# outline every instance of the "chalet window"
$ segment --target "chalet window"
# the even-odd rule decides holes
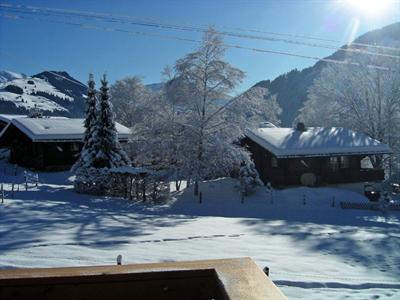
[[[340,159],[340,168],[349,168],[350,166],[350,160],[348,156],[341,156]]]
[[[371,160],[369,156],[365,157],[361,160],[361,168],[364,169],[372,169],[373,167]]]
[[[275,157],[271,157],[271,167],[276,168],[278,168],[278,159]]]
[[[330,157],[329,160],[329,166],[332,171],[337,171],[339,167],[339,162],[338,157]]]

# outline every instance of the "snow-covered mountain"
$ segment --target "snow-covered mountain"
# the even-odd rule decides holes
[[[17,73],[9,71],[0,71],[0,83],[4,83],[12,80],[27,77],[23,74]]]
[[[46,71],[32,76],[28,76],[10,71],[2,71],[0,74],[0,113],[15,114],[26,114],[35,106],[39,109],[46,115],[56,115],[72,117],[83,117],[84,111],[86,88],[83,84],[73,78],[67,72],[62,72]]]
[[[146,88],[150,90],[151,92],[156,93],[160,92],[164,87],[164,83],[151,83],[153,84],[148,84],[147,83]]]
[[[266,88],[273,94],[277,94],[277,100],[283,111],[281,117],[283,127],[284,126],[290,126],[298,114],[298,110],[302,107],[307,97],[307,90],[313,83],[314,79],[318,77],[322,69],[326,66],[326,62],[320,61],[313,66],[302,70],[295,69],[272,80],[264,80],[257,83],[254,85]],[[368,32],[364,34],[355,40],[354,43],[360,43],[384,46],[396,47],[400,47],[400,22],[398,22],[379,29]],[[344,51],[337,51],[327,58],[337,60],[343,60],[348,59],[352,55],[358,55],[356,54],[350,54]],[[357,45],[353,48],[359,48]],[[344,46],[341,48],[345,48],[348,46]]]

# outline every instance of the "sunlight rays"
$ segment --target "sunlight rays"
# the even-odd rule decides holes
[[[395,6],[400,4],[396,1],[392,0],[346,0],[346,3],[349,9],[353,10],[355,14],[371,18],[378,18],[383,16],[387,12],[392,9],[395,9]]]

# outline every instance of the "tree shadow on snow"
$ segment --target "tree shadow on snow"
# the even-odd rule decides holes
[[[199,198],[193,196],[193,191],[189,189],[181,193],[176,202],[170,206],[168,213],[195,217],[200,216],[206,216],[238,218],[240,223],[246,226],[253,233],[264,236],[275,235],[287,236],[294,244],[298,243],[311,250],[340,257],[350,265],[361,265],[371,269],[371,277],[373,272],[380,272],[400,278],[400,256],[398,252],[400,245],[400,211],[394,211],[385,213],[378,211],[341,209],[338,205],[338,201],[351,201],[353,197],[363,197],[347,191],[340,191],[332,189],[290,189],[279,191],[273,200],[266,194],[245,198],[243,205],[232,181],[230,184],[216,185],[211,189],[203,183],[203,196],[202,203],[199,203]],[[336,206],[331,206],[332,192],[336,192]],[[307,195],[306,205],[302,204],[303,190]],[[311,201],[311,195],[315,196],[315,201]]]
[[[36,191],[21,191],[15,194],[16,200],[7,200],[0,210],[0,254],[19,249],[31,247],[42,247],[54,245],[73,245],[107,249],[122,244],[129,244],[132,238],[152,234],[160,227],[175,226],[191,218],[175,216],[171,217],[155,214],[143,208],[143,206],[123,199],[113,199],[77,194],[68,186],[62,187],[58,186],[40,185]],[[67,241],[63,240],[64,235]]]
[[[271,220],[253,219],[240,220],[240,222],[245,225],[258,234],[263,235],[281,235],[286,236],[291,239],[294,243],[314,251],[325,254],[339,256],[351,266],[361,265],[371,270],[371,281],[377,271],[391,275],[395,278],[400,278],[400,257],[397,252],[400,246],[400,219],[398,215],[387,215],[378,219],[386,218],[386,222],[390,220],[394,224],[389,224],[382,222],[374,221],[373,213],[369,214],[363,214],[361,211],[360,215],[367,215],[372,219],[357,218],[359,222],[342,222],[339,220],[330,222],[328,226],[324,223],[314,222],[310,220],[306,223],[294,221],[286,221],[271,223]]]

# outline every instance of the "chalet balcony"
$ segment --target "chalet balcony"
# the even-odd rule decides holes
[[[361,172],[361,176],[364,178],[363,181],[379,181],[384,180],[384,170],[382,169],[361,169],[360,172]]]
[[[314,170],[307,170],[290,172],[286,172],[282,170],[277,169],[270,173],[270,177],[266,178],[261,178],[266,182],[270,181],[274,184],[297,185],[301,184],[300,181],[300,177],[305,173],[314,173],[317,177],[317,185],[332,184],[352,183],[357,182],[363,182],[382,181],[384,178],[384,170],[380,169],[341,169],[333,170],[326,168],[318,172],[319,171]]]
[[[331,183],[337,183],[356,182],[379,181],[384,179],[384,169],[340,169],[335,172],[331,171],[322,176],[321,180]]]

